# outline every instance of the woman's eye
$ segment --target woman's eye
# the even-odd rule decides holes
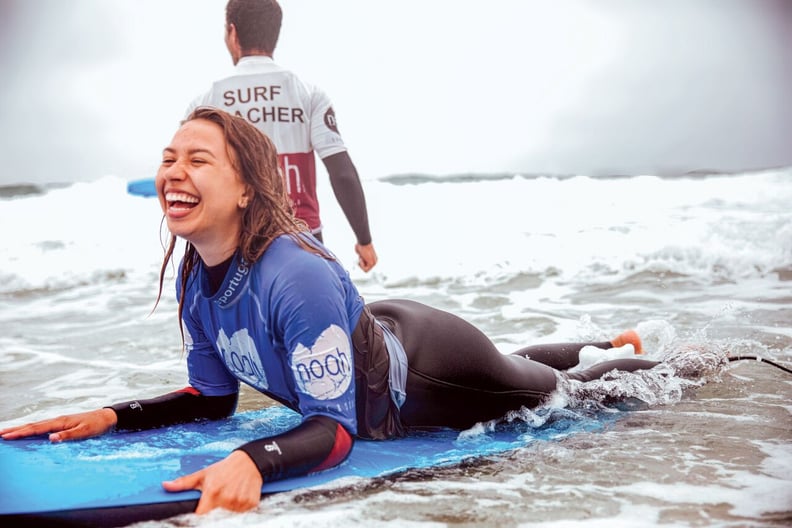
[[[170,165],[174,163],[174,159],[170,158],[163,158],[162,163],[162,165]]]
[[[193,164],[198,165],[206,163],[206,160],[205,160],[201,158],[194,158],[191,160]]]

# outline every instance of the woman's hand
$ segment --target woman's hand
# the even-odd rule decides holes
[[[195,513],[204,514],[216,508],[222,508],[232,511],[241,512],[255,508],[260,502],[263,479],[257,467],[249,456],[241,451],[235,451],[221,461],[189,475],[184,476],[172,481],[163,482],[164,489],[170,492],[175,492],[195,489],[201,491],[201,496]]]
[[[98,410],[75,414],[62,416],[55,418],[7,428],[0,430],[0,436],[5,440],[12,440],[49,433],[49,441],[54,442],[60,442],[70,440],[82,439],[100,435],[110,430],[117,422],[117,417],[115,411],[109,408],[104,408]]]

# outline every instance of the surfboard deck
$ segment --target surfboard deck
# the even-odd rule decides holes
[[[160,483],[198,470],[225,457],[233,449],[251,440],[275,434],[296,426],[301,417],[291,410],[277,406],[254,411],[241,412],[226,420],[194,423],[141,432],[119,432],[81,441],[51,444],[46,437],[0,442],[0,466],[4,476],[0,481],[0,525],[49,526],[90,525],[117,526],[147,520],[160,519],[195,510],[199,496],[197,491],[167,493]],[[262,489],[263,495],[324,484],[345,477],[378,477],[407,470],[457,464],[472,457],[486,456],[523,447],[536,440],[552,440],[585,430],[598,430],[608,421],[600,418],[587,420],[555,420],[552,425],[537,429],[521,423],[508,424],[486,434],[460,438],[459,432],[449,430],[415,433],[399,440],[379,441],[357,440],[349,458],[339,467],[311,475],[265,483]]]

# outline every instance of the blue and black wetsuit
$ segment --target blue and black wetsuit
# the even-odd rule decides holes
[[[507,355],[500,352],[487,336],[470,323],[452,314],[410,300],[387,300],[369,304],[371,313],[390,328],[402,343],[408,357],[407,398],[400,411],[401,420],[407,427],[441,427],[468,428],[479,422],[498,418],[522,406],[533,408],[543,403],[556,388],[557,372],[577,365],[579,352],[584,346],[591,345],[604,349],[613,348],[609,342],[551,344],[530,346]],[[588,382],[614,369],[631,371],[653,367],[657,362],[638,359],[619,359],[600,363],[588,369],[573,373],[564,373],[571,379]]]
[[[609,349],[610,343],[581,343],[531,346],[508,356],[499,352],[487,336],[461,318],[413,301],[388,300],[365,304],[343,268],[336,261],[304,250],[289,235],[277,238],[257,262],[248,265],[237,256],[213,269],[199,264],[191,276],[185,293],[183,318],[190,387],[155,399],[116,404],[119,429],[141,429],[198,419],[218,419],[234,412],[241,381],[304,415],[301,425],[276,437],[264,438],[239,447],[254,460],[266,481],[308,473],[340,464],[351,451],[354,438],[383,439],[401,436],[412,428],[467,428],[480,421],[495,419],[522,406],[536,407],[556,389],[557,372],[577,364],[578,352],[587,344]],[[585,382],[615,368],[628,371],[653,367],[656,363],[638,359],[610,361],[568,376]]]

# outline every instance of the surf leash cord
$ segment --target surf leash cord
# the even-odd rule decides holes
[[[730,362],[744,360],[754,360],[758,362],[766,363],[779,369],[787,373],[792,374],[792,369],[775,362],[759,356],[748,356],[738,355],[736,356],[728,356],[728,359]]]

